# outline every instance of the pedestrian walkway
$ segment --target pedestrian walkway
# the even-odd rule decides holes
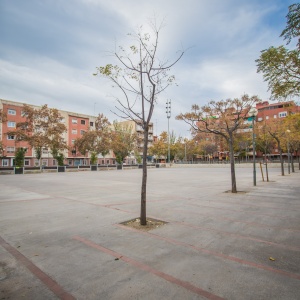
[[[124,226],[120,223],[138,217],[140,209],[141,169],[103,172],[54,173],[2,176],[0,182],[0,225],[1,229],[0,248],[0,299],[243,299],[300,299],[300,171],[281,177],[279,168],[270,168],[270,182],[262,182],[258,172],[256,188],[252,182],[252,167],[236,168],[238,194],[228,192],[231,186],[229,168],[203,167],[197,168],[161,168],[148,170],[147,203],[147,213],[149,217],[166,221],[167,224],[147,232]]]

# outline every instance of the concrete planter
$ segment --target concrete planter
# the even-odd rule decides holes
[[[91,165],[91,171],[97,171],[97,165]]]
[[[65,172],[66,167],[64,166],[57,166],[57,172]]]
[[[22,167],[15,167],[15,174],[24,174],[24,168]]]

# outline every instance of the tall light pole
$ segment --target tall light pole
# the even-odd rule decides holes
[[[288,129],[287,131],[286,129],[287,135],[287,142],[288,158],[288,174],[290,174],[290,162],[291,164],[290,155],[290,148],[289,135],[291,131]]]
[[[252,135],[253,153],[253,185],[256,186],[256,169],[255,152],[256,152],[255,147],[255,140],[254,123],[255,119],[258,113],[258,110],[256,108],[252,107],[249,111],[249,115],[252,119]]]
[[[171,100],[167,100],[166,105],[166,111],[168,122],[168,162],[170,165],[170,140],[169,125],[169,120],[171,116]]]

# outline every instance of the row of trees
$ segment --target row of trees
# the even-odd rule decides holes
[[[300,113],[296,114],[291,114],[285,118],[255,123],[256,151],[262,154],[267,161],[267,156],[277,151],[282,162],[282,152],[289,152],[297,156],[300,146]],[[221,159],[224,158],[225,153],[229,153],[229,147],[224,138],[216,136],[204,134],[198,130],[193,131],[193,138],[189,139],[175,136],[174,131],[170,135],[170,157],[171,161],[195,161],[199,157],[203,160],[209,160],[213,158]],[[244,126],[240,126],[233,134],[233,149],[235,158],[239,160],[248,158],[250,152],[252,157],[252,126],[247,121]],[[166,160],[168,153],[168,135],[164,130],[150,148],[148,153],[153,156],[158,160]],[[293,165],[293,155],[291,157]]]
[[[67,129],[63,118],[57,109],[51,108],[44,104],[41,108],[35,108],[31,106],[24,104],[22,111],[24,121],[17,123],[14,130],[7,132],[7,135],[14,136],[16,145],[20,142],[26,141],[30,148],[35,149],[35,156],[39,161],[40,168],[43,149],[49,149],[52,155],[57,161],[59,166],[64,164],[64,151],[67,150],[79,152],[83,155],[90,154],[91,164],[96,164],[98,159],[99,154],[104,156],[108,154],[111,149],[114,153],[118,163],[122,163],[125,157],[135,150],[137,145],[137,137],[128,126],[123,126],[115,121],[112,125],[103,114],[99,114],[95,122],[95,127],[91,128],[86,132],[80,138],[76,139],[74,145],[68,145],[66,141],[65,136]],[[19,157],[18,153],[25,155],[23,147],[18,147],[15,155]],[[6,117],[1,113],[1,121],[5,123]],[[0,150],[4,150],[1,142]],[[22,158],[20,162],[22,165]]]
[[[192,106],[191,112],[178,115],[176,119],[182,120],[190,125],[195,135],[194,142],[195,146],[202,134],[214,135],[218,137],[216,145],[223,142],[228,148],[231,166],[232,192],[237,193],[234,160],[235,153],[243,154],[251,147],[252,141],[252,130],[255,130],[257,149],[266,155],[277,149],[280,157],[282,175],[284,175],[283,159],[282,154],[284,150],[293,153],[297,153],[300,146],[300,114],[291,114],[285,118],[281,119],[275,119],[262,122],[257,122],[254,128],[249,132],[250,127],[248,122],[249,112],[252,106],[260,100],[255,96],[251,97],[245,95],[238,99],[228,99],[225,101],[210,101],[207,105],[200,107],[196,105]],[[201,144],[198,144],[193,151],[205,151],[205,145],[201,150]],[[217,151],[212,146],[211,151]],[[292,169],[294,169],[293,160],[292,161]],[[210,142],[207,146],[211,147]]]

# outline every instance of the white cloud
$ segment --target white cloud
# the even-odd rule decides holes
[[[165,18],[166,27],[161,31],[160,52],[163,58],[173,59],[176,55],[176,51],[182,48],[189,49],[171,72],[176,76],[179,87],[171,86],[160,98],[153,117],[154,124],[158,126],[158,133],[167,128],[167,120],[164,105],[167,99],[172,99],[172,117],[170,121],[171,127],[179,134],[186,136],[188,128],[181,122],[173,120],[178,113],[188,111],[193,103],[204,104],[211,99],[216,100],[238,97],[245,93],[256,94],[265,100],[270,96],[261,75],[256,73],[255,59],[259,57],[260,51],[272,45],[283,43],[279,35],[284,26],[288,6],[292,1],[276,0],[254,1],[242,0],[191,0],[181,1],[163,0],[142,1],[130,0],[126,1],[120,0],[109,1],[103,0],[77,0],[70,3],[66,1],[45,1],[29,0],[25,2],[21,0],[9,1],[5,0],[1,3],[3,12],[0,17],[0,31],[2,38],[0,49],[0,98],[36,104],[45,104],[65,110],[93,114],[96,107],[96,112],[103,112],[112,120],[117,117],[109,111],[114,109],[114,101],[112,95],[116,95],[116,90],[112,89],[109,82],[101,78],[91,76],[97,66],[104,65],[112,61],[107,51],[114,51],[116,45],[130,45],[131,41],[126,40],[126,34],[136,29],[138,25],[146,23],[149,18],[155,15],[160,19]]]

